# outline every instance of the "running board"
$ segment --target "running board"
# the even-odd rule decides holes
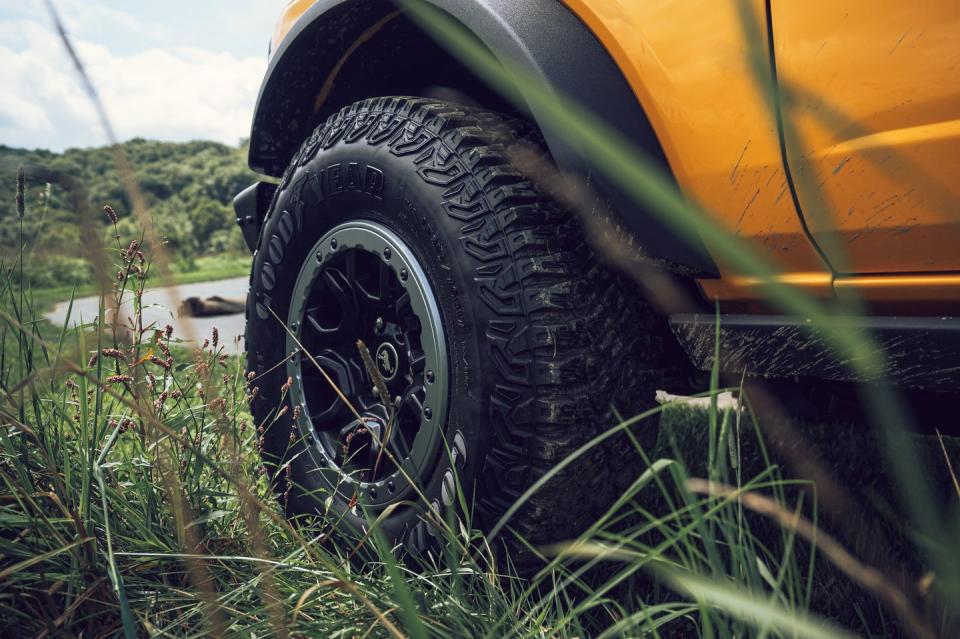
[[[783,378],[796,376],[855,382],[868,381],[847,365],[827,343],[822,331],[804,320],[786,316],[722,315],[677,314],[669,317],[671,329],[695,366],[703,370],[710,370],[713,362],[717,333],[716,324],[720,321],[719,340],[720,369],[724,372]],[[842,320],[848,326],[866,329],[877,345],[886,354],[888,366],[884,382],[901,386],[937,390],[960,390],[960,317],[873,317]]]

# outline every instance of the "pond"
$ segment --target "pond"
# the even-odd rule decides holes
[[[245,318],[243,313],[205,317],[178,316],[177,309],[181,301],[189,297],[207,298],[213,296],[228,298],[244,298],[248,288],[248,276],[229,279],[180,285],[173,287],[148,289],[144,294],[144,325],[155,322],[159,329],[170,323],[174,328],[174,337],[183,340],[202,340],[210,337],[214,327],[218,327],[221,342],[229,346],[236,336],[244,336]],[[89,323],[99,315],[99,296],[74,299],[68,320],[74,325]],[[45,318],[61,327],[68,319],[69,301],[57,303],[52,310],[45,314]],[[121,317],[126,318],[133,314],[129,301],[121,311]]]

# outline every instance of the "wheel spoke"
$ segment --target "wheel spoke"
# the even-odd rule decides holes
[[[311,413],[311,420],[314,426],[317,430],[330,431],[334,429],[336,425],[342,423],[345,419],[349,419],[352,415],[348,408],[338,396],[331,405],[325,409]]]
[[[402,319],[406,315],[412,315],[411,299],[408,292],[405,292],[399,296],[395,302],[394,309],[398,317]]]
[[[332,335],[337,333],[341,328],[343,324],[345,315],[340,321],[336,327],[330,328],[324,327],[320,322],[318,318],[319,317],[320,307],[310,307],[305,312],[305,323],[304,325],[309,327],[315,332],[320,335]]]
[[[356,320],[359,313],[358,303],[356,297],[355,292],[349,281],[342,272],[334,268],[326,268],[323,273],[323,278],[324,282],[340,306],[344,315],[343,323],[348,324],[352,321]]]
[[[399,462],[409,456],[411,451],[407,437],[402,428],[399,427],[399,424],[395,424],[391,436],[387,443],[387,447]]]
[[[425,368],[426,360],[426,356],[422,351],[412,352],[412,348],[408,353],[408,361],[411,371],[416,375],[422,374]]]
[[[423,412],[423,403],[419,397],[419,393],[421,388],[420,384],[415,382],[409,388],[405,393],[401,402],[401,406],[406,408],[412,412],[416,417],[418,421]]]
[[[379,301],[384,304],[388,297],[390,290],[390,284],[392,280],[392,272],[388,265],[384,262],[379,262],[378,275]]]

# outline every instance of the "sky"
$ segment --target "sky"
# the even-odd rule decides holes
[[[248,136],[253,108],[266,65],[268,41],[285,0],[54,0],[65,26],[104,103],[119,139],[139,137],[169,141],[207,139],[233,144]],[[0,141],[2,145],[59,151],[72,147],[102,146],[107,142],[104,132],[54,29],[44,0],[0,0]]]

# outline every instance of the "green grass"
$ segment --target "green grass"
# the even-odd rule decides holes
[[[397,555],[376,532],[361,544],[323,517],[296,530],[286,522],[261,470],[257,449],[261,431],[245,410],[249,386],[239,359],[220,344],[189,351],[153,331],[115,342],[110,326],[90,325],[81,330],[20,331],[21,324],[34,326],[15,289],[4,286],[2,309],[7,340],[0,372],[0,479],[0,633],[7,635],[193,636],[226,635],[489,637],[698,636],[846,637],[852,632],[883,637],[899,628],[881,598],[857,585],[793,527],[749,506],[749,501],[704,489],[698,478],[769,500],[783,517],[817,521],[816,494],[809,482],[793,480],[767,446],[768,438],[752,412],[718,412],[670,406],[610,426],[613,433],[660,427],[656,448],[635,453],[645,461],[629,489],[607,513],[577,539],[533,551],[544,557],[539,572],[517,574],[499,545],[488,546],[466,513],[444,512],[435,554],[415,560]],[[878,518],[895,533],[904,568],[919,576],[925,568],[911,540],[912,529],[881,513]],[[864,450],[870,437],[835,424],[821,427],[826,440],[845,432],[844,448]],[[885,489],[860,495],[889,508],[891,491]],[[136,297],[148,280],[130,280],[124,290]],[[570,457],[589,453],[592,441]],[[513,537],[507,520],[501,538]],[[851,477],[870,471],[854,468]]]

